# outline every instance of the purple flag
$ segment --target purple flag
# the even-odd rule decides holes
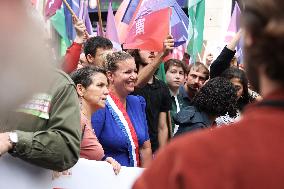
[[[104,36],[104,32],[102,27],[102,30],[101,30],[100,30],[100,26],[99,22],[96,22],[97,28],[97,36],[105,37]],[[101,33],[100,31],[101,31],[103,32]]]
[[[78,16],[80,20],[84,21],[87,31],[91,36],[93,33],[93,31],[91,23],[89,16],[88,9],[88,1],[84,0],[80,0],[80,5],[79,14]]]
[[[62,0],[49,0],[46,2],[45,11],[45,18],[47,19],[54,15],[59,8],[60,10],[60,8],[62,4]]]
[[[226,44],[227,43],[231,41],[234,36],[238,31],[240,28],[240,21],[241,11],[239,7],[237,1],[235,4],[234,10],[232,14],[231,20],[229,25],[225,39]]]
[[[115,18],[113,13],[111,1],[109,4],[107,19],[106,32],[106,38],[107,38],[112,41],[113,45],[116,50],[121,50],[121,45],[120,45],[118,36],[117,29],[115,21]]]
[[[225,39],[225,42],[228,43],[229,43],[239,30],[240,29],[240,25],[241,11],[237,2],[236,1],[234,8],[231,19],[227,32]],[[237,51],[236,55],[238,62],[238,64],[242,63],[243,59],[242,46],[241,41],[240,41],[237,46],[236,51]]]
[[[142,1],[140,0],[130,0],[125,12],[122,18],[122,22],[127,23],[125,24],[130,24],[131,21],[133,16],[136,13],[134,12],[138,9],[139,3]]]

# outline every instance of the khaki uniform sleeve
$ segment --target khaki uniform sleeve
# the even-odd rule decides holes
[[[71,84],[67,84],[58,90],[51,103],[51,107],[49,120],[47,122],[40,131],[32,132],[27,132],[16,130],[19,140],[16,146],[16,153],[13,155],[26,161],[44,168],[60,171],[66,170],[73,166],[79,160],[80,144],[81,133],[80,126],[80,112],[77,94],[73,85]]]

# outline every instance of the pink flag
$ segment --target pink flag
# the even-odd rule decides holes
[[[167,56],[165,57],[163,61],[165,62],[166,61],[170,59],[175,59],[182,60],[186,49],[186,44],[182,44],[184,45],[181,45],[177,47],[174,48],[172,52],[173,53],[171,53]]]
[[[227,43],[230,42],[235,35],[238,31],[240,27],[240,21],[241,11],[239,7],[237,2],[236,1],[235,5],[231,19],[227,32],[225,39],[226,44]]]
[[[119,50],[121,50],[121,47],[118,36],[117,29],[115,21],[115,18],[113,13],[111,1],[109,4],[107,20],[106,31],[106,38],[107,38],[112,41],[114,48],[114,49]]]
[[[131,1],[129,0],[123,0],[118,9],[115,15],[115,20],[117,28],[118,33],[119,41],[121,44],[125,42],[126,37],[129,30],[129,25],[123,22],[122,23],[122,19],[129,3]]]
[[[54,15],[58,9],[60,9],[62,4],[62,0],[49,0],[46,2],[45,11],[45,18],[47,19]]]
[[[163,50],[163,42],[166,38],[169,33],[170,20],[169,20],[171,12],[171,8],[165,8],[147,15],[136,20],[132,26],[127,36],[124,46],[125,49],[138,49],[159,52]]]

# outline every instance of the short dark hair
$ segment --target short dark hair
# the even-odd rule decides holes
[[[170,59],[166,61],[164,65],[165,71],[166,73],[170,67],[173,66],[181,67],[184,72],[185,75],[187,73],[187,69],[185,64],[181,61],[177,59]]]
[[[200,71],[207,76],[206,77],[205,79],[207,79],[205,80],[209,79],[209,72],[208,68],[202,63],[200,62],[196,62],[192,64],[190,64],[187,68],[187,73],[189,73],[192,69],[198,72],[200,72]]]
[[[133,57],[128,53],[123,51],[119,51],[117,52],[113,52],[106,55],[106,66],[107,70],[111,72],[115,72],[118,68],[118,67],[117,63],[121,61],[124,61],[128,59],[133,59]]]
[[[92,66],[87,66],[72,72],[70,76],[75,84],[75,85],[80,84],[85,88],[89,87],[92,83],[92,76],[98,73],[104,73],[102,74],[106,75],[106,70],[100,67]]]
[[[108,49],[112,49],[113,47],[113,46],[112,42],[108,39],[100,36],[95,36],[97,37],[92,37],[88,39],[84,45],[84,52],[86,57],[89,54],[94,57],[96,56],[97,50],[99,48]]]
[[[226,114],[227,113],[232,117],[236,116],[237,110],[236,106],[237,98],[237,92],[233,84],[227,79],[220,77],[215,77],[217,78],[210,79],[197,93],[194,97],[192,102],[195,107],[200,111],[202,111],[209,115],[218,117]]]
[[[137,70],[139,71],[139,65],[143,64],[143,62],[139,53],[139,49],[135,49],[133,50],[128,50],[129,54],[134,58]]]

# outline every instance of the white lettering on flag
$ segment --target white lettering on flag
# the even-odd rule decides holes
[[[144,26],[145,18],[141,18],[137,20],[136,25],[136,35],[139,35],[144,34]]]
[[[51,8],[51,7],[55,2],[55,0],[51,0],[49,3],[49,8]]]

